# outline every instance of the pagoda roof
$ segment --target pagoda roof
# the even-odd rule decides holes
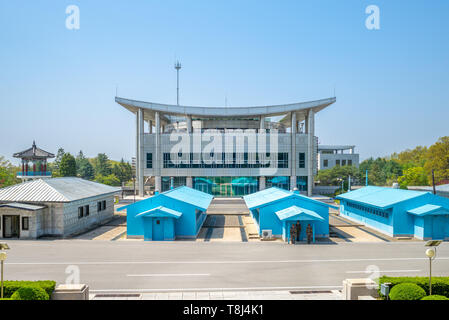
[[[34,140],[33,143],[32,147],[23,151],[13,154],[13,157],[17,158],[26,159],[42,159],[53,158],[56,156],[55,155],[39,148],[36,145]]]

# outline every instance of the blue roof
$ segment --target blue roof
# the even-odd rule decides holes
[[[182,212],[176,211],[166,207],[160,206],[155,208],[154,208],[138,214],[136,217],[173,217],[177,219],[182,216]]]
[[[261,190],[263,191],[256,192],[252,194],[244,196],[243,198],[248,208],[252,209],[284,198],[290,197],[293,193],[289,191],[280,188],[272,187],[272,188]]]
[[[429,194],[426,192],[414,191],[399,189],[383,187],[368,186],[363,188],[345,193],[338,196],[335,198],[339,199],[357,202],[374,206],[381,208],[386,208],[392,206],[397,203],[409,200],[414,198],[423,196]]]
[[[276,201],[290,197],[297,197],[306,201],[310,201],[327,207],[338,208],[320,201],[307,197],[298,193],[275,187],[271,187],[271,188],[256,192],[252,194],[244,196],[243,198],[247,206],[250,210],[259,207],[269,204]]]
[[[182,186],[177,188],[164,192],[159,195],[161,195],[174,199],[187,203],[202,209],[207,210],[213,198],[213,196],[207,193],[191,188],[184,186]]]
[[[313,211],[296,206],[292,206],[285,209],[275,212],[278,217],[281,221],[286,220],[324,220],[320,215]]]
[[[432,215],[449,214],[449,210],[441,206],[437,205],[430,204],[426,204],[426,205],[421,206],[407,211],[408,213],[421,216],[426,215]]]
[[[179,187],[153,196],[153,197],[141,200],[137,202],[118,208],[117,211],[121,211],[130,207],[132,207],[141,202],[160,197],[166,197],[187,203],[191,205],[201,209],[205,211],[209,206],[213,198],[213,196],[209,194],[184,186]]]

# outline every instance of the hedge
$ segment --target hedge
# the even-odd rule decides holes
[[[416,284],[426,291],[426,295],[429,295],[429,277],[395,277],[383,276],[379,278],[379,296],[385,300],[385,296],[382,295],[380,291],[380,285],[383,283],[391,283],[390,290],[396,285],[402,283],[412,283]],[[444,297],[449,297],[449,277],[432,277],[432,294],[437,295],[446,296]]]
[[[430,295],[425,297],[424,297],[420,300],[449,300],[449,298],[444,296],[438,295]]]
[[[422,298],[426,296],[426,292],[419,285],[412,283],[401,283],[399,284],[394,286],[391,290],[389,296],[391,300],[421,300]]]
[[[34,285],[27,285],[29,286],[24,286],[20,288],[12,294],[11,299],[12,300],[49,300],[49,296],[44,289],[43,290],[40,286]]]
[[[47,281],[5,281],[4,284],[4,298],[10,298],[13,294],[16,291],[22,287],[27,286],[38,286],[45,290],[45,291],[50,298],[56,286],[56,281],[45,280]]]

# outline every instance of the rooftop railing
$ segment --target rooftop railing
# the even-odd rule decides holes
[[[40,176],[49,177],[53,174],[51,172],[47,171],[29,171],[27,172],[17,172],[17,177],[35,177]]]

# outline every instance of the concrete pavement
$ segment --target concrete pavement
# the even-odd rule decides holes
[[[304,245],[291,246],[280,242],[209,242],[146,242],[67,240],[41,241],[22,241],[7,241],[11,248],[5,266],[5,278],[9,280],[50,279],[63,283],[79,275],[80,282],[89,284],[92,293],[126,293],[242,291],[326,290],[341,289],[342,280],[347,278],[374,277],[384,274],[395,275],[427,276],[428,260],[425,255],[424,242],[347,243]],[[439,247],[437,260],[433,263],[433,275],[449,276],[449,247],[446,242]]]

